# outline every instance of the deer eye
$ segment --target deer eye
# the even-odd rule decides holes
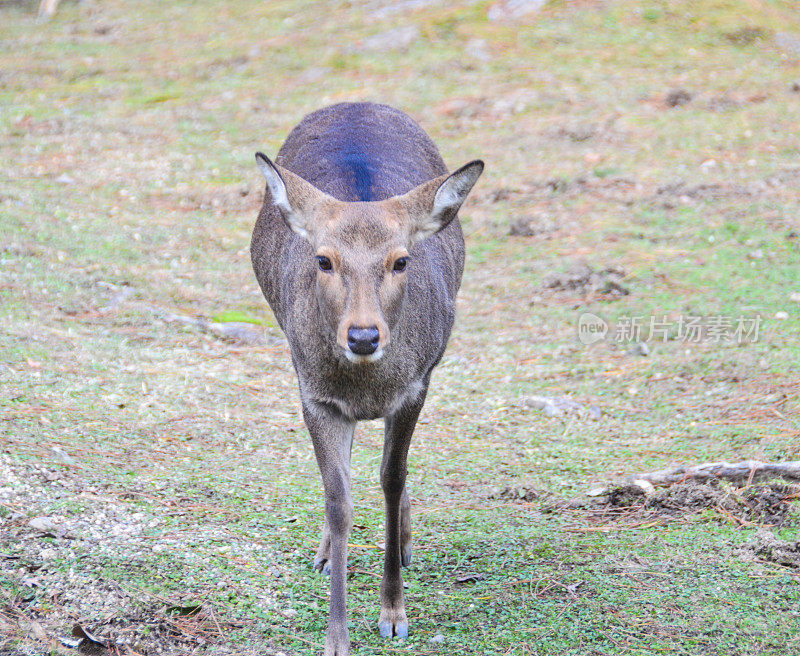
[[[332,271],[332,265],[331,261],[328,257],[324,256],[317,256],[317,258],[320,270],[325,271]]]
[[[395,262],[392,269],[396,272],[401,272],[405,270],[408,263],[409,259],[408,257],[399,257]]]

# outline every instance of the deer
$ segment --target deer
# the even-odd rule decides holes
[[[299,385],[302,412],[322,478],[325,516],[320,546],[313,561],[314,569],[330,576],[330,604],[324,656],[347,656],[350,652],[346,602],[348,541],[353,522],[350,467],[355,426],[360,421],[384,418],[385,429],[380,478],[385,504],[385,550],[380,592],[379,634],[385,638],[407,638],[409,631],[401,569],[412,560],[410,501],[406,486],[408,454],[412,435],[425,401],[433,370],[442,358],[454,323],[456,297],[464,270],[465,244],[457,213],[484,169],[482,160],[474,160],[450,173],[433,141],[411,117],[387,105],[361,102],[335,104],[310,113],[292,130],[273,161],[259,151],[255,159],[267,183],[251,242],[251,259],[257,281],[286,338]]]

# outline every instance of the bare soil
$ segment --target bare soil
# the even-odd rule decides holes
[[[795,568],[800,568],[800,541],[793,541],[781,540],[772,532],[765,530],[759,530],[753,540],[736,550],[736,554],[742,559],[773,563],[786,567]]]
[[[644,490],[634,485],[625,485],[612,488],[599,503],[624,515],[631,513],[651,515],[665,515],[673,517],[710,510],[715,511],[724,517],[744,525],[757,525],[779,527],[791,525],[797,520],[791,512],[793,502],[798,496],[798,487],[781,482],[773,482],[752,485],[740,488],[718,483],[704,484],[687,482],[656,490],[652,495],[647,496]]]

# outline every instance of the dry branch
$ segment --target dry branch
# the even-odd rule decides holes
[[[720,462],[705,463],[691,466],[682,466],[631,476],[626,479],[626,483],[633,484],[637,481],[645,481],[654,486],[667,486],[688,480],[699,481],[706,481],[712,479],[722,479],[734,481],[751,481],[756,478],[777,477],[794,480],[800,480],[800,461],[789,461],[774,463],[770,463],[753,460],[748,460],[736,463]]]

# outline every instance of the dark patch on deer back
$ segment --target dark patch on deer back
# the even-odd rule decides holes
[[[323,191],[342,201],[350,202],[383,200],[406,192],[418,185],[447,172],[446,167],[434,144],[416,122],[401,112],[388,106],[370,103],[340,103],[309,114],[290,134],[276,158],[276,162],[299,175]]]
[[[353,190],[359,201],[368,201],[375,200],[373,196],[373,177],[374,163],[366,153],[358,151],[358,144],[347,144],[347,148],[342,151],[338,165],[342,169],[343,177],[348,178],[352,176],[353,180]]]

